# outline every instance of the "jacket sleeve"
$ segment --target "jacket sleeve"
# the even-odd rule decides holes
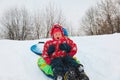
[[[67,43],[68,41],[68,43],[71,47],[71,49],[69,53],[68,54],[73,57],[77,52],[77,46],[72,40],[68,38]]]
[[[48,51],[48,47],[50,46],[51,41],[47,41],[44,45],[42,56],[44,60],[45,60],[48,65],[49,63],[50,65],[51,61],[50,57],[47,52]]]

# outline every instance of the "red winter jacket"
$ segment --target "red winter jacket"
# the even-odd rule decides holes
[[[59,57],[63,57],[66,56],[66,52],[59,49],[59,45],[63,43],[67,43],[70,47],[71,45],[71,49],[69,53],[68,52],[69,56],[73,56],[72,57],[76,54],[77,50],[77,47],[75,43],[70,39],[66,37],[63,38],[58,41],[59,40],[53,40],[55,39],[51,40],[50,40],[45,43],[43,51],[42,56],[48,65],[49,64],[50,64],[52,59]],[[55,52],[51,54],[53,55],[49,56],[47,52],[48,52],[48,49],[50,45],[54,45],[55,47]]]

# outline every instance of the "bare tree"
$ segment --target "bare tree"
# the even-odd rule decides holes
[[[6,33],[8,39],[17,40],[24,40],[28,38],[31,32],[31,26],[30,17],[27,10],[25,8],[21,9],[16,8],[12,9],[11,9],[7,11],[6,12],[3,17],[1,23],[2,21],[2,25],[5,29]]]
[[[101,28],[101,32],[102,31],[104,30],[105,31],[101,33],[104,34],[104,33],[107,34],[105,33],[109,34],[117,32],[120,32],[119,29],[119,20],[120,16],[119,18],[120,11],[119,13],[120,9],[117,5],[118,1],[117,3],[117,0],[112,1],[114,0],[103,0],[103,2],[102,0],[100,4],[98,4],[99,7],[98,8],[102,10],[100,14],[102,15],[101,19],[103,20],[103,23],[101,23],[105,25],[101,26],[104,28]]]
[[[49,32],[53,24],[58,23],[62,25],[66,24],[65,23],[65,19],[63,15],[62,10],[57,8],[55,5],[56,4],[49,3],[47,7],[46,6],[45,10],[42,11],[44,11],[43,15],[44,13],[44,20],[43,18],[44,22],[44,26],[46,27],[46,37],[49,37]]]
[[[87,34],[93,35],[104,34],[109,34],[117,32],[120,32],[119,30],[120,26],[119,28],[120,24],[119,23],[120,19],[119,14],[120,14],[119,10],[120,12],[119,8],[120,9],[116,4],[117,0],[111,1],[113,0],[101,0],[100,4],[99,2],[94,8],[93,6],[91,10],[90,8],[83,19],[82,24],[83,29],[87,32]]]
[[[120,0],[117,0],[117,2],[120,6]]]
[[[50,36],[49,33],[50,30],[53,25],[53,24],[57,23],[63,26],[64,27],[71,29],[70,31],[73,30],[69,27],[68,26],[66,22],[65,16],[63,16],[62,10],[56,6],[54,5],[56,4],[50,3],[46,6],[46,7],[34,14],[34,12],[32,17],[25,8],[19,9],[17,8],[11,9],[7,11],[6,12],[3,17],[2,21],[0,22],[2,22],[2,26],[3,26],[5,30],[4,30],[8,39],[19,40],[34,39],[38,39],[44,37],[48,37]]]
[[[118,0],[116,3],[116,10],[114,11],[115,13],[114,23],[116,24],[114,24],[116,27],[116,31],[119,32],[120,32],[120,0]]]
[[[39,39],[43,37],[45,37],[45,29],[46,29],[44,25],[44,20],[43,22],[44,18],[43,14],[38,12],[38,14],[37,12],[34,16],[34,26],[35,32],[34,30],[35,34],[34,36],[36,36],[33,38],[38,39]]]
[[[93,31],[95,30],[94,27],[96,26],[94,22],[95,22],[95,20],[96,10],[94,8],[90,8],[86,13],[86,15],[83,19],[81,24],[80,25],[82,26],[82,30],[83,30],[88,34],[86,35],[90,35],[97,34]]]

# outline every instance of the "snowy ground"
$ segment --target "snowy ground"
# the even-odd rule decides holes
[[[84,66],[85,67],[85,71],[90,78],[90,80],[120,80],[120,34],[115,34],[111,35],[96,36],[82,37],[74,37],[70,39],[72,39],[77,43],[78,49],[77,57]],[[21,41],[4,40],[0,40],[0,50],[1,48],[0,55],[0,80],[48,80],[48,78],[41,72],[36,63],[39,57],[31,52],[30,49],[31,45],[35,44],[39,41],[46,41],[46,39],[42,39],[42,40]],[[40,46],[43,47],[43,45]]]

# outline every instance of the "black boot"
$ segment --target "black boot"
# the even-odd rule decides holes
[[[84,68],[82,64],[80,64],[80,66],[78,68],[78,75],[80,80],[89,80],[89,79],[85,72],[84,73]]]
[[[78,70],[80,73],[84,72],[84,68],[82,64],[79,64],[78,69]]]
[[[64,76],[58,75],[56,76],[55,76],[54,80],[64,80],[63,77]]]
[[[64,76],[62,72],[61,68],[57,68],[57,70],[55,69],[53,69],[54,75],[54,80],[64,80],[64,77],[62,76]]]
[[[63,78],[64,71],[63,73],[64,69],[64,65],[61,58],[54,58],[56,59],[52,60],[51,64],[54,76],[54,80],[65,80],[63,79],[64,77]]]

